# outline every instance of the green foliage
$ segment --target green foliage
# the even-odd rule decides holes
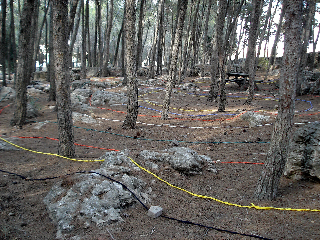
[[[259,57],[258,66],[259,66],[262,68],[260,69],[266,71],[268,67],[269,64],[269,60],[266,58],[261,57],[260,59]]]

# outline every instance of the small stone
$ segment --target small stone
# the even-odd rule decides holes
[[[149,210],[148,211],[148,216],[155,218],[159,217],[162,213],[163,209],[159,206],[151,206]]]

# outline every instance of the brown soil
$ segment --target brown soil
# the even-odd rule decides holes
[[[150,117],[160,113],[141,107],[139,113],[147,116],[139,116],[138,121],[148,124],[138,123],[135,130],[122,130],[120,121],[102,120],[100,118],[124,120],[125,114],[119,112],[97,108],[88,114],[101,121],[101,124],[87,124],[75,121],[74,125],[80,127],[74,129],[75,141],[80,144],[121,150],[128,149],[132,158],[144,167],[145,165],[137,155],[141,150],[161,150],[172,147],[177,142],[167,141],[153,141],[149,140],[172,140],[198,142],[231,142],[229,143],[189,143],[179,142],[178,146],[185,146],[210,157],[216,162],[217,173],[206,171],[199,175],[186,176],[165,165],[161,165],[154,173],[170,183],[197,194],[210,196],[223,201],[247,206],[253,204],[261,206],[272,206],[282,208],[307,209],[319,209],[320,191],[319,183],[308,181],[298,181],[282,178],[278,198],[273,201],[257,201],[253,196],[263,165],[259,164],[229,163],[225,162],[240,162],[263,163],[269,146],[267,142],[271,139],[272,125],[248,128],[248,123],[238,118],[226,120],[235,117],[216,112],[217,103],[207,102],[201,90],[194,95],[178,89],[173,95],[171,107],[198,111],[185,111],[173,109],[171,110],[184,116],[170,115],[174,118],[184,118],[163,121],[156,117]],[[169,186],[143,171],[132,173],[145,181],[153,189],[152,202],[147,206],[161,206],[166,216],[234,232],[259,236],[272,239],[320,239],[319,212],[299,211],[261,210],[231,206],[212,200],[199,198]],[[0,172],[0,239],[56,239],[56,227],[48,215],[43,199],[51,188],[59,179],[39,181],[27,181],[4,172]],[[100,227],[92,226],[86,229],[80,224],[73,234],[81,237],[76,239],[249,239],[253,238],[179,222],[161,217],[154,219],[148,217],[145,209],[139,203],[122,211],[122,216],[125,222]],[[37,117],[20,129],[10,126],[10,121],[13,115],[13,101],[0,101],[0,109],[3,109],[0,118],[0,136],[25,148],[47,153],[57,153],[57,141],[41,138],[16,138],[18,137],[42,137],[57,138],[56,114],[50,107],[55,103],[47,101],[47,94],[40,94],[33,97],[42,115]],[[101,163],[90,163],[78,162],[22,150],[0,151],[0,170],[19,174],[28,178],[41,178],[61,176],[78,171],[98,169]],[[246,110],[259,110],[262,114],[271,116],[270,124],[274,122],[277,103],[273,97],[277,87],[273,84],[259,84],[259,90],[252,106],[243,105],[246,92],[241,90],[234,82],[227,85],[228,96],[227,114],[239,114]],[[320,98],[316,96],[302,96],[296,104],[297,113],[293,122],[298,123],[312,122],[319,119]],[[161,110],[157,103],[161,104],[165,91],[150,89],[150,93],[142,95],[140,105],[150,108]],[[76,158],[81,159],[97,159],[107,150],[76,146]],[[204,80],[188,79],[198,85],[203,90],[208,89],[209,79]],[[124,105],[102,107],[119,111],[127,111]],[[37,122],[51,121],[39,129],[34,128]],[[188,117],[187,114],[197,115],[209,113],[217,113],[217,115]],[[305,124],[294,124],[295,130]],[[171,126],[153,126],[166,123]],[[213,112],[200,111],[205,109],[214,110]],[[99,131],[91,131],[84,128],[95,129]],[[111,91],[123,90],[119,87]],[[310,100],[314,108],[304,111],[311,107]],[[10,102],[12,105],[4,109]]]

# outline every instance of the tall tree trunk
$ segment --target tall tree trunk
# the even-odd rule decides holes
[[[194,9],[193,16],[192,25],[190,43],[190,70],[193,74],[195,72],[196,56],[198,49],[198,43],[196,35],[197,35],[198,21],[199,12],[200,0],[199,0],[194,4],[196,4],[195,11]]]
[[[265,39],[265,33],[267,29],[270,17],[271,17],[272,3],[274,2],[271,0],[269,0],[269,3],[267,13],[266,15],[264,24],[263,29],[260,36],[260,39],[258,47],[257,56],[259,59],[260,55],[260,54],[262,43]],[[263,0],[262,3],[263,5]]]
[[[72,57],[74,46],[78,32],[79,27],[80,23],[82,8],[83,1],[81,0],[80,0],[78,6],[77,4],[77,8],[76,13],[74,17],[74,21],[70,21],[74,23],[73,29],[70,34],[71,36],[70,35],[69,53],[70,57],[69,55],[70,66],[73,67],[72,62]]]
[[[141,0],[140,3],[140,9],[138,26],[137,43],[136,63],[136,69],[138,70],[142,65],[142,58],[143,48],[142,44],[143,30],[144,9],[145,1],[147,0]]]
[[[9,53],[10,51],[9,64],[9,73],[16,73],[16,67],[17,53],[16,44],[15,27],[14,10],[13,1],[15,0],[10,0],[10,46]]]
[[[15,107],[13,119],[11,121],[11,125],[16,125],[21,128],[25,123],[26,119],[27,105],[27,87],[29,80],[31,76],[29,69],[30,65],[30,60],[29,56],[33,54],[33,50],[31,42],[35,33],[34,29],[30,29],[32,19],[29,17],[35,14],[35,0],[25,0],[23,6],[20,22],[19,47],[16,84],[15,88],[16,92]]]
[[[185,35],[185,39],[183,49],[181,50],[182,52],[181,60],[182,62],[180,63],[181,65],[179,77],[178,84],[180,84],[185,78],[187,74],[188,62],[189,64],[188,57],[188,52],[191,39],[190,38],[190,31],[191,27],[192,15],[194,7],[194,2],[190,9],[190,13],[188,21],[188,26]],[[174,82],[174,86],[176,83],[177,82]]]
[[[49,8],[50,0],[48,0],[48,1],[45,8],[44,13],[43,19],[41,23],[41,25],[39,29],[38,33],[36,37],[35,46],[33,55],[33,59],[36,61],[37,60],[37,56],[39,53],[40,48],[40,44],[43,28],[47,18],[47,13]],[[40,64],[40,61],[39,62]]]
[[[312,60],[310,67],[312,71],[316,66],[315,64],[316,48],[319,38],[320,34],[320,24],[318,25],[319,27],[318,33],[316,38],[314,37],[314,33],[315,29],[314,27],[313,34],[313,45]]]
[[[307,49],[308,49],[311,32],[312,26],[314,19],[316,4],[315,0],[308,0],[307,3],[306,15],[304,23],[304,30],[302,42],[303,42],[301,52],[302,50],[301,57],[301,61],[300,65],[299,76],[297,82],[297,88],[296,93],[298,96],[302,95],[302,84],[304,80],[303,71],[304,71],[307,64]]]
[[[274,199],[277,193],[279,184],[286,162],[288,151],[289,140],[291,135],[294,114],[295,96],[295,90],[300,61],[301,51],[302,15],[302,0],[285,0],[283,4],[287,4],[285,18],[286,19],[285,26],[284,52],[283,59],[283,65],[280,80],[280,94],[278,114],[274,126],[270,147],[267,156],[266,163],[264,166],[260,179],[259,179],[255,195],[259,199]]]
[[[159,8],[160,12],[160,14],[158,17],[158,31],[157,50],[157,75],[161,75],[162,73],[162,61],[163,57],[164,33],[164,8],[165,2],[164,0],[160,0],[159,4],[160,4]]]
[[[97,63],[100,70],[102,67],[103,59],[103,55],[102,50],[103,52],[102,34],[101,33],[102,29],[100,25],[101,25],[101,5],[99,1],[98,2],[97,10],[98,12],[98,19],[99,17],[98,24],[99,22],[98,27],[98,47],[99,45],[98,50],[98,63]],[[101,72],[100,73],[101,75]]]
[[[126,117],[122,126],[122,128],[129,128],[134,129],[136,125],[137,118],[139,105],[138,104],[138,85],[136,75],[136,65],[135,60],[136,62],[135,53],[135,21],[136,17],[135,8],[135,0],[126,0],[126,8],[125,15],[126,19],[125,24],[125,39],[126,37],[125,45],[126,67],[126,73],[128,84],[128,88],[127,95],[128,93],[127,113]]]
[[[29,56],[30,61],[29,62],[29,69],[31,77],[33,73],[35,70],[36,72],[36,59],[34,53],[36,51],[35,49],[39,46],[36,46],[37,32],[38,34],[39,29],[38,25],[39,19],[40,1],[41,0],[37,0],[34,4],[35,4],[35,12],[33,16],[32,15],[31,29],[34,29],[35,33],[35,34],[32,35],[32,40],[31,45],[32,43],[31,50],[32,51],[31,54]],[[30,78],[28,84],[30,84],[30,80],[31,80]]]
[[[165,97],[164,99],[162,111],[161,118],[165,120],[168,119],[168,113],[170,104],[170,100],[173,86],[175,82],[175,76],[177,65],[177,61],[180,47],[181,47],[182,36],[184,25],[185,18],[187,10],[188,2],[188,0],[181,0],[181,2],[178,15],[178,20],[177,29],[175,35],[174,43],[172,49],[171,60],[169,72],[169,79],[167,83]]]
[[[220,27],[217,27],[219,31],[217,33],[217,40],[216,45],[217,43],[218,61],[218,76],[220,80],[220,94],[218,111],[221,112],[225,111],[226,99],[226,95],[225,88],[226,84],[225,79],[226,79],[225,74],[225,63],[226,59],[225,46],[223,30],[227,11],[227,7],[228,3],[225,1],[219,1],[219,7],[218,22],[220,22],[216,24]]]
[[[97,55],[98,37],[98,27],[100,23],[98,7],[99,3],[99,0],[96,0],[95,3],[95,10],[96,12],[95,17],[94,34],[94,40],[92,56],[92,61],[93,67],[97,67]]]
[[[86,73],[87,73],[86,69],[87,65],[86,60],[87,59],[86,52],[87,52],[86,47],[86,34],[87,32],[85,28],[85,9],[84,0],[80,0],[82,1],[82,46],[81,63],[81,78],[84,79],[86,78]]]
[[[117,66],[118,56],[119,49],[122,33],[123,35],[124,22],[123,20],[122,24],[121,29],[120,29],[118,34],[116,46],[114,55],[113,64],[115,66]]]
[[[110,39],[113,22],[113,0],[110,0],[110,5],[107,27],[105,37],[105,42],[103,63],[102,76],[106,76],[109,75],[108,65],[110,58]]]
[[[68,20],[68,0],[61,0],[57,1],[53,1],[53,35],[54,57],[54,64],[56,79],[56,84],[57,90],[56,95],[57,117],[58,121],[59,143],[59,147],[58,152],[62,155],[68,157],[73,157],[75,154],[72,114],[71,108],[70,87],[70,75],[68,62],[69,57],[68,48],[68,28],[67,24],[65,24]]]
[[[276,56],[276,52],[277,46],[278,43],[280,38],[281,30],[283,19],[285,12],[285,6],[283,2],[279,21],[278,25],[274,42],[272,48],[270,56],[269,65],[269,66],[272,70],[272,67],[274,64]]]
[[[7,4],[6,0],[2,0],[1,3],[2,18],[1,35],[1,49],[2,59],[1,57],[2,71],[3,81],[2,85],[5,86],[7,86],[6,79],[6,69],[7,51],[7,43],[6,38],[7,40],[6,33],[6,8]]]
[[[160,33],[161,29],[161,23],[162,7],[164,3],[164,0],[160,0],[158,1],[157,20],[157,24],[154,31],[154,36],[151,51],[150,61],[149,70],[149,74],[148,72],[149,78],[154,78],[155,76],[155,72],[154,68],[155,68],[157,44],[161,38]],[[162,63],[157,62],[157,66],[158,65]],[[157,60],[158,61],[159,61],[158,57]]]
[[[215,30],[213,38],[213,47],[211,63],[212,63],[211,70],[211,80],[210,89],[208,97],[208,101],[212,101],[217,98],[218,94],[218,87],[219,89],[218,78],[220,81],[220,88],[224,93],[225,83],[225,79],[224,64],[225,60],[224,45],[224,35],[223,31],[225,22],[226,15],[228,2],[224,1],[219,1],[219,7],[216,22]],[[219,111],[224,111],[225,107],[226,97],[225,93],[220,95]]]
[[[47,72],[47,79],[49,83],[50,81],[49,97],[49,101],[55,101],[56,99],[56,87],[55,80],[54,65],[54,61],[53,42],[53,15],[52,2],[50,5],[50,14],[49,33],[49,62]]]
[[[212,6],[212,0],[208,0],[206,16],[205,21],[203,35],[202,43],[202,47],[203,55],[202,60],[201,77],[203,77],[205,76],[204,69],[206,68],[204,68],[208,58],[209,53],[209,49],[208,44],[209,46],[208,35],[208,26],[210,15],[211,10]]]
[[[86,4],[85,15],[85,23],[86,39],[87,45],[86,49],[88,53],[87,59],[89,68],[90,67],[92,67],[92,58],[91,51],[90,36],[89,19],[89,13],[90,15],[89,8],[89,0],[87,0]]]
[[[245,104],[251,105],[254,96],[255,80],[254,82],[255,77],[257,64],[256,49],[257,36],[258,36],[259,21],[261,13],[261,0],[254,0],[253,3],[253,11],[251,16],[251,20],[249,33],[248,48],[246,59],[246,65],[245,70],[249,75],[249,87],[248,89],[249,93],[248,97],[245,102]]]

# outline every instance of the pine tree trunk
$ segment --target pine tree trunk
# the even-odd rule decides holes
[[[89,8],[89,0],[87,0],[86,4],[85,15],[85,25],[86,37],[86,41],[87,45],[86,49],[88,53],[87,59],[89,68],[90,67],[92,67],[92,62],[91,45],[90,35],[89,20],[89,13],[90,15]]]
[[[100,23],[98,7],[99,3],[99,0],[96,0],[95,3],[95,10],[96,12],[95,17],[94,34],[94,40],[92,56],[92,61],[93,67],[97,67],[97,59],[98,59],[97,55],[98,37],[98,28]]]
[[[101,25],[101,4],[100,1],[97,7],[98,15],[99,20],[98,21],[99,25],[98,23],[98,55],[97,64],[100,70],[102,68],[103,60],[103,50],[102,33],[102,29],[100,25]],[[99,74],[101,75],[101,71]]]
[[[65,24],[68,20],[68,0],[61,0],[59,1],[54,1],[52,7],[53,5],[53,36],[54,58],[54,64],[56,80],[56,86],[57,88],[56,95],[57,117],[58,121],[59,143],[59,148],[58,150],[59,154],[68,157],[73,157],[75,154],[73,128],[72,113],[71,109],[70,86],[70,75],[68,62],[69,57],[68,48],[68,28],[67,24]]]
[[[191,36],[190,41],[191,39],[190,46],[190,70],[192,73],[196,72],[195,68],[196,62],[196,57],[198,49],[198,44],[199,44],[197,40],[197,34],[198,20],[199,12],[200,0],[199,0],[195,3],[196,5],[195,9],[193,13],[192,27],[191,32]]]
[[[2,72],[3,80],[2,84],[3,86],[7,86],[6,79],[6,65],[7,55],[6,32],[6,2],[7,4],[6,0],[2,0],[1,3],[2,20],[1,33],[1,52],[2,58],[1,56]]]
[[[70,67],[73,67],[72,62],[72,55],[74,47],[74,46],[77,36],[80,23],[81,13],[82,9],[82,5],[83,1],[81,0],[80,0],[78,6],[77,5],[76,16],[75,14],[73,23],[74,25],[73,29],[70,34],[71,35],[70,38],[69,51]]]
[[[180,74],[178,82],[178,84],[182,84],[181,83],[185,78],[187,74],[188,62],[188,53],[190,42],[190,33],[192,17],[193,6],[192,4],[190,11],[190,13],[188,21],[188,26],[185,35],[185,39],[183,48],[182,50],[181,48],[182,53],[181,60]],[[175,86],[176,82],[174,82],[174,84]],[[182,48],[182,46],[180,47]]]
[[[145,0],[141,0],[140,3],[140,8],[139,19],[138,28],[137,41],[137,45],[136,62],[136,69],[138,70],[142,65],[142,57],[143,49],[142,42],[143,32],[143,28],[144,10]]]
[[[269,21],[269,20],[271,16],[272,5],[273,1],[269,1],[269,3],[266,18],[265,16],[265,21],[263,27],[263,29],[260,35],[260,39],[257,52],[257,56],[259,59],[261,50],[262,44],[262,43],[265,39],[265,33],[267,29]],[[263,0],[262,3],[263,5]]]
[[[13,1],[15,0],[10,0],[10,50],[9,50],[11,54],[10,58],[9,69],[9,74],[14,72],[15,74],[16,70],[16,66],[17,54],[16,44],[15,27],[14,10]]]
[[[212,100],[217,98],[218,92],[218,78],[220,81],[220,95],[219,106],[218,111],[224,111],[226,103],[225,82],[225,70],[224,72],[225,55],[224,30],[223,32],[224,27],[227,9],[228,2],[224,1],[219,1],[219,8],[216,22],[215,33],[213,39],[213,48],[212,63],[211,78],[211,82],[208,100]]]
[[[48,82],[50,82],[49,97],[49,101],[56,101],[56,87],[55,82],[54,63],[53,42],[53,15],[52,2],[50,5],[50,14],[49,33],[49,62],[48,66],[47,75]]]
[[[81,77],[82,79],[86,79],[86,75],[87,71],[86,72],[87,63],[86,58],[87,60],[86,51],[87,53],[86,46],[86,34],[87,32],[85,28],[85,10],[84,0],[80,0],[82,1],[82,46],[81,63]]]
[[[11,121],[11,125],[16,125],[21,128],[25,123],[26,119],[27,105],[27,86],[31,77],[30,70],[29,72],[30,64],[30,56],[33,52],[31,41],[32,41],[32,36],[36,33],[30,28],[32,19],[28,16],[33,16],[35,13],[35,0],[25,0],[23,6],[20,22],[19,47],[18,59],[17,70],[17,76],[15,88],[16,92],[15,107],[13,119]]]
[[[32,34],[32,37],[30,49],[31,52],[29,56],[29,64],[28,68],[30,72],[30,76],[32,76],[34,71],[36,71],[36,59],[34,55],[35,49],[37,48],[36,43],[37,33],[39,30],[38,26],[39,18],[40,0],[36,0],[34,4],[35,4],[34,9],[35,7],[35,11],[33,16],[32,17],[31,28],[35,33],[36,34]],[[30,78],[28,82],[29,85],[32,78]]]
[[[157,75],[161,75],[162,73],[162,66],[163,52],[164,26],[164,0],[160,0],[159,2],[159,6],[158,25],[158,31],[157,50],[157,72],[156,70]]]
[[[283,19],[285,12],[285,6],[283,2],[279,21],[275,38],[272,48],[270,56],[269,65],[269,66],[271,69],[274,64],[274,63],[276,56],[276,50],[278,42],[279,42],[281,30]],[[269,69],[268,70],[269,72]]]
[[[112,27],[113,21],[113,0],[110,1],[110,6],[108,20],[106,32],[105,39],[105,45],[103,57],[103,61],[102,76],[106,76],[109,75],[108,66],[108,65],[110,58],[110,39]]]
[[[118,60],[118,55],[120,44],[121,39],[123,32],[124,20],[122,23],[121,29],[120,29],[118,34],[116,46],[114,55],[113,64],[114,66],[118,66],[117,62]]]
[[[315,10],[316,4],[315,0],[308,0],[307,3],[307,11],[304,24],[304,30],[302,42],[303,42],[302,46],[301,61],[300,65],[299,76],[297,82],[297,87],[296,92],[297,96],[298,96],[302,95],[302,91],[301,87],[304,80],[303,71],[304,71],[307,64],[307,51],[309,44],[310,35],[311,33],[312,23],[314,20]]]
[[[286,21],[284,28],[285,28],[284,50],[283,61],[283,67],[280,78],[280,94],[278,115],[274,127],[270,147],[267,156],[266,162],[257,186],[256,193],[256,197],[259,199],[274,199],[277,193],[281,176],[282,176],[286,162],[288,151],[288,146],[291,135],[294,114],[295,90],[300,61],[301,51],[302,15],[302,0],[287,0],[283,3],[288,5],[287,6],[285,17]]]
[[[188,0],[181,0],[181,2],[178,16],[179,16],[178,20],[177,29],[175,35],[174,43],[172,47],[171,61],[170,65],[169,74],[169,78],[167,83],[165,96],[163,104],[162,112],[161,117],[164,120],[168,119],[168,113],[169,109],[172,90],[173,86],[175,82],[175,74],[177,66],[177,61],[180,47],[181,47],[182,36],[184,25],[185,18],[187,10],[188,2]]]
[[[249,75],[249,85],[248,92],[249,90],[249,95],[245,102],[245,104],[251,105],[254,95],[255,82],[254,82],[256,71],[257,64],[256,49],[257,36],[258,36],[259,21],[261,13],[261,0],[256,0],[254,1],[253,2],[253,9],[251,17],[250,29],[249,32],[248,49],[246,59],[246,65],[245,69],[246,71]]]
[[[135,45],[135,19],[136,15],[135,10],[135,0],[126,0],[126,8],[125,15],[126,19],[125,24],[125,39],[126,37],[125,46],[126,68],[126,73],[128,84],[128,89],[127,93],[128,97],[127,110],[127,114],[122,127],[126,129],[129,128],[134,129],[136,125],[137,118],[139,105],[138,104],[138,85],[136,75],[136,65],[135,50],[136,52]]]
[[[208,44],[209,46],[208,37],[208,26],[212,4],[212,0],[208,0],[206,16],[204,25],[204,29],[202,43],[202,49],[203,53],[202,60],[201,77],[204,77],[205,75],[204,68],[206,64],[208,57],[209,53]]]

